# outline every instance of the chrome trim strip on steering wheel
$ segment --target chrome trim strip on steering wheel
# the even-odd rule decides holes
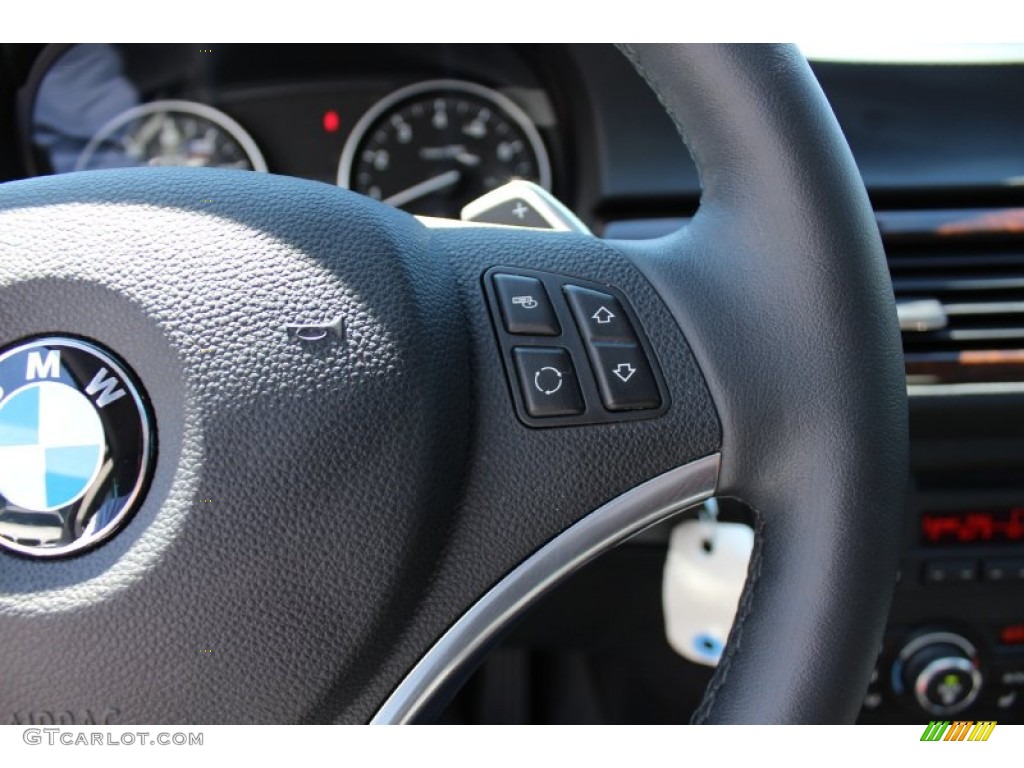
[[[437,693],[448,684],[461,682],[459,676],[471,662],[478,659],[509,624],[557,584],[597,556],[639,532],[711,497],[716,490],[721,456],[716,453],[671,470],[632,489],[602,506],[551,540],[497,583],[444,634],[398,685],[373,718],[370,724],[406,724],[415,720]]]

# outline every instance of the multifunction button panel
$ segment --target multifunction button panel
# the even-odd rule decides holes
[[[518,416],[529,427],[546,427],[603,423],[650,418],[664,413],[668,406],[666,385],[648,343],[629,303],[620,291],[604,284],[553,273],[498,267],[485,273],[484,285]]]

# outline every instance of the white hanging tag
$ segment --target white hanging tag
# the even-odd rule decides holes
[[[745,582],[754,540],[753,530],[745,524],[717,522],[717,504],[712,500],[706,504],[699,519],[681,522],[672,530],[663,577],[662,599],[667,639],[671,647],[684,658],[702,665],[717,666],[735,616],[739,599]]]

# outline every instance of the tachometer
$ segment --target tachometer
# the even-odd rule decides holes
[[[504,95],[482,85],[454,80],[420,82],[393,92],[373,106],[355,125],[343,149],[338,171],[338,184],[416,214],[456,218],[465,204],[512,179],[527,179],[550,189],[551,171],[548,155],[535,125],[521,108]]]
[[[130,166],[184,166],[230,168],[265,172],[267,167],[260,150],[246,131],[228,115],[207,105],[183,100],[163,100],[146,103],[126,110],[104,124],[89,141],[79,156],[74,170]]]

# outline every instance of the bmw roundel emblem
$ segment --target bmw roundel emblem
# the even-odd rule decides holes
[[[0,354],[0,547],[30,556],[51,557],[81,551],[108,538],[140,503],[153,453],[150,416],[140,392],[125,366],[95,344],[73,338],[47,337],[9,347]]]

